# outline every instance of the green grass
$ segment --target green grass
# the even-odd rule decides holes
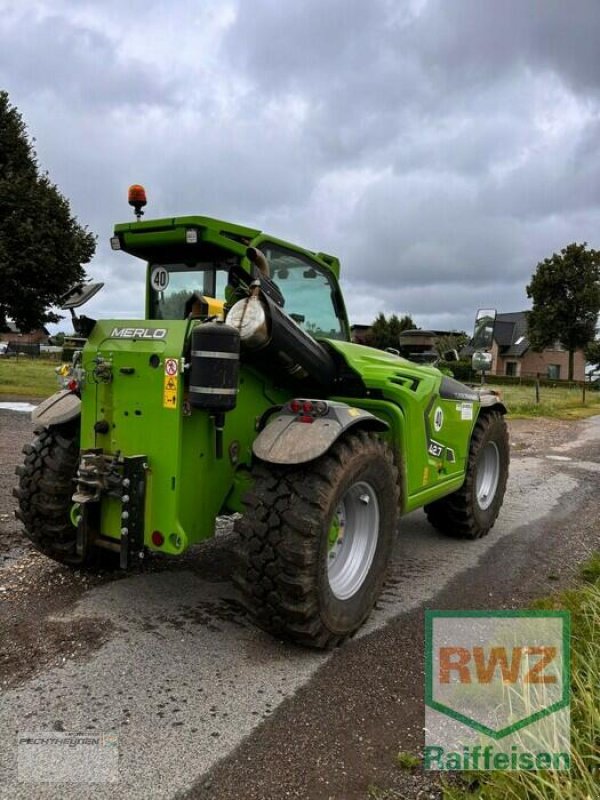
[[[540,386],[540,404],[535,403],[535,386],[495,386],[491,382],[488,387],[499,391],[508,409],[510,418],[549,417],[555,417],[565,419],[575,419],[600,414],[600,391],[586,391],[586,404],[582,404],[582,389],[578,387],[574,388]]]
[[[600,795],[600,709],[598,703],[598,688],[600,684],[600,554],[596,554],[582,567],[582,574],[588,585],[536,602],[535,608],[564,609],[571,611],[572,638],[571,685],[571,734],[572,764],[570,772],[546,771],[493,772],[469,773],[462,786],[446,785],[444,792],[444,800],[596,800]]]
[[[19,395],[25,397],[46,397],[58,390],[59,386],[56,376],[55,369],[59,363],[55,360],[37,359],[22,357],[18,358],[0,358],[0,395]]]
[[[580,388],[570,389],[564,388],[540,387],[541,404],[535,405],[535,390],[533,386],[496,386],[489,383],[489,387],[499,390],[512,418],[527,417],[557,417],[565,419],[574,419],[600,413],[600,391],[590,391],[586,392],[586,405],[582,406],[582,393]],[[7,394],[35,397],[45,397],[58,390],[54,369],[59,362],[48,360],[22,357],[18,359],[0,359],[0,395]]]
[[[396,757],[396,762],[399,767],[403,769],[409,770],[413,770],[417,768],[421,765],[421,759],[411,753],[407,752],[399,752]]]

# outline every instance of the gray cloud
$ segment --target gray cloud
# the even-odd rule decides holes
[[[368,323],[378,311],[410,313],[424,326],[469,328],[476,307],[494,304],[503,312],[527,307],[525,287],[537,262],[574,239],[596,245],[600,219],[600,109],[597,46],[600,24],[600,7],[595,0],[567,4],[558,0],[470,0],[414,2],[339,0],[282,3],[275,0],[237,0],[217,5],[159,0],[95,3],[90,0],[35,0],[29,7],[0,2],[0,79],[36,137],[40,162],[71,200],[74,213],[100,235],[101,246],[89,272],[107,281],[107,290],[90,304],[90,313],[129,316],[143,313],[143,265],[107,249],[113,222],[129,218],[124,196],[128,183],[144,182],[149,192],[149,216],[196,213],[233,219],[310,247],[339,255],[352,320]]]
[[[66,15],[54,14],[35,19],[25,15],[7,14],[0,23],[2,46],[0,53],[0,73],[7,77],[11,85],[18,93],[40,95],[50,98],[56,96],[76,107],[89,109],[96,105],[101,106],[101,112],[124,105],[137,105],[170,104],[174,86],[142,63],[119,52],[114,41],[100,31],[80,23],[72,23]]]

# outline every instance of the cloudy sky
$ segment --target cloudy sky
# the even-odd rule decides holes
[[[125,192],[130,182],[144,183],[150,196],[147,217],[197,213],[251,225],[310,248],[337,254],[342,261],[342,280],[352,322],[370,322],[379,311],[411,314],[421,327],[471,329],[475,308],[491,305],[508,312],[528,307],[525,287],[537,262],[573,240],[600,247],[600,2],[594,0],[186,0],[0,0],[0,82],[29,125],[41,164],[71,202],[74,214],[99,236],[97,255],[87,271],[108,285],[85,311],[97,316],[138,317],[143,313],[143,264],[107,247],[113,223],[131,218]]]

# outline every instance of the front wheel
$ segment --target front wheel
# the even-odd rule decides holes
[[[443,534],[458,538],[477,539],[487,534],[494,525],[503,502],[509,470],[509,450],[508,431],[504,417],[500,412],[491,410],[482,412],[475,426],[472,436],[467,464],[465,481],[461,489],[424,507],[428,517],[432,525]]]
[[[360,431],[348,434],[334,444],[329,452],[313,462],[293,467],[282,467],[261,463],[255,468],[253,490],[245,497],[246,513],[236,526],[240,536],[240,566],[236,578],[257,623],[271,632],[311,646],[322,648],[337,644],[357,630],[367,617],[381,591],[391,551],[398,518],[398,492],[397,473],[390,450],[372,434]]]

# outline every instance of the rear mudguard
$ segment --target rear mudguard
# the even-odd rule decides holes
[[[305,414],[303,407],[300,411],[293,411],[289,402],[278,415],[274,417],[253,442],[253,452],[256,457],[269,463],[278,464],[299,464],[313,460],[324,454],[344,432],[354,427],[378,431],[385,431],[389,428],[387,424],[365,410],[337,402],[311,401],[314,411]]]
[[[81,401],[79,397],[69,390],[65,389],[58,392],[45,400],[35,408],[32,414],[32,421],[37,425],[41,425],[47,428],[53,426],[60,425],[73,420],[80,416],[81,410]]]

